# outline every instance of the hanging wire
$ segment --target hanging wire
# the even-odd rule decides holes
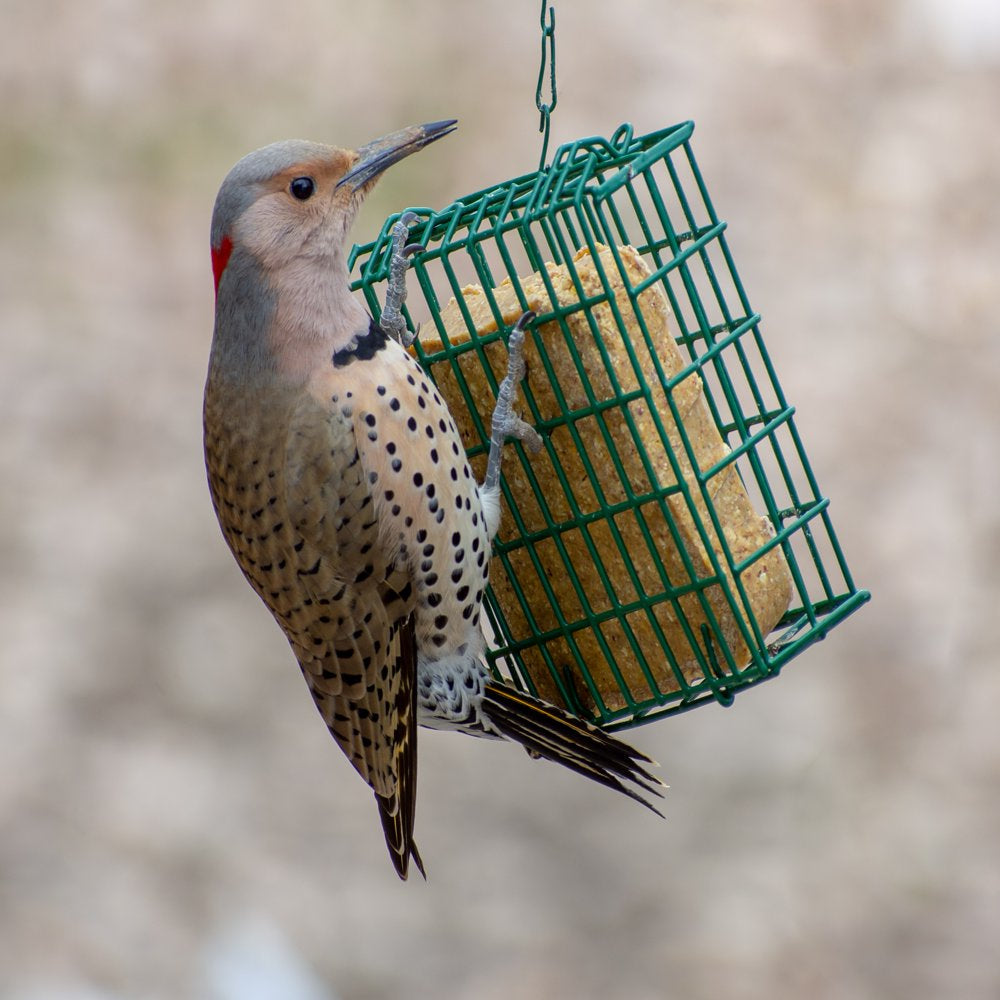
[[[557,98],[555,55],[555,15],[554,8],[550,7],[548,0],[542,0],[540,22],[542,31],[541,46],[541,59],[536,90],[536,106],[540,114],[539,132],[543,134],[543,141],[538,170],[544,169],[546,162],[550,131],[550,114],[556,108]],[[543,101],[543,91],[548,63],[549,91],[550,101]]]

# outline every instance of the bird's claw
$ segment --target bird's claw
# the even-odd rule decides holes
[[[403,347],[408,349],[414,343],[418,340],[421,328],[421,324],[418,322],[414,330],[404,330],[400,338],[400,342]]]
[[[404,347],[408,347],[416,340],[419,333],[419,324],[413,333],[408,330],[402,312],[402,307],[407,295],[406,282],[406,271],[409,265],[409,257],[426,249],[420,242],[407,243],[410,228],[420,220],[415,213],[407,211],[403,214],[392,228],[389,274],[385,302],[380,319],[380,327]]]
[[[506,426],[506,439],[518,439],[532,455],[539,453],[543,447],[543,439],[540,433],[530,424],[515,415],[511,414],[510,420]]]
[[[535,428],[517,416],[513,411],[513,401],[519,384],[525,376],[526,370],[523,351],[524,347],[524,329],[535,317],[535,313],[529,310],[522,314],[511,329],[508,340],[508,361],[507,372],[499,387],[497,400],[492,417],[490,449],[484,486],[488,489],[495,488],[499,483],[502,446],[509,437],[520,440],[530,452],[536,453],[541,450],[543,443],[542,437]]]

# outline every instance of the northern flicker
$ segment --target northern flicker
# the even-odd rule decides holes
[[[245,576],[283,629],[330,733],[375,794],[390,855],[399,877],[406,878],[410,858],[424,872],[413,838],[418,724],[520,742],[532,756],[547,757],[651,806],[635,789],[660,795],[646,756],[582,721],[492,679],[483,661],[484,639],[480,618],[492,540],[499,522],[499,450],[508,435],[530,440],[535,433],[513,415],[511,403],[523,369],[520,322],[510,337],[510,368],[499,394],[487,480],[476,483],[447,406],[406,349],[400,306],[405,295],[406,219],[394,231],[391,276],[382,323],[375,323],[348,289],[347,236],[360,205],[385,168],[454,130],[453,120],[402,129],[353,151],[305,141],[282,141],[251,153],[234,166],[219,190],[210,231],[217,307],[204,404],[204,442],[210,492],[223,534]]]

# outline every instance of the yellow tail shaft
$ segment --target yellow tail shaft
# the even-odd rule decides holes
[[[657,766],[651,758],[589,723],[572,716],[561,709],[505,685],[491,683],[486,686],[482,708],[491,723],[505,736],[522,744],[530,754],[554,761],[601,784],[614,789],[634,799],[662,817],[661,812],[633,787],[661,798],[666,786],[646,770],[645,765]]]

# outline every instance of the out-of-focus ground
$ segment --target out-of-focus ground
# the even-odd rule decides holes
[[[953,0],[561,3],[557,15],[559,94],[552,141],[696,119],[695,148],[786,390],[856,578],[875,600],[770,683],[736,699],[632,732],[671,783],[663,822],[621,798],[508,747],[433,733],[422,736],[418,837],[431,880],[398,884],[387,858],[371,797],[327,736],[283,640],[224,550],[209,504],[200,451],[200,395],[213,314],[206,232],[217,184],[240,154],[273,139],[299,135],[353,145],[407,123],[457,115],[460,132],[390,174],[360,221],[359,238],[404,204],[435,205],[536,166],[537,2],[148,2],[7,0],[0,15],[0,991],[1,1000],[387,1000],[391,998],[896,998],[1000,996],[1000,661],[1000,17],[991,3]]]

